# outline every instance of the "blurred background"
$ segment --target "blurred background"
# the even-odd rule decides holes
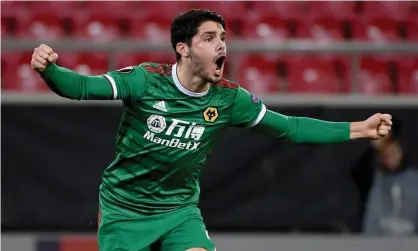
[[[291,251],[302,250],[418,250],[418,1],[311,1],[301,2],[227,1],[180,1],[176,2],[144,1],[1,1],[1,7],[2,168],[1,201],[2,249],[13,251],[97,251],[95,238],[98,206],[97,195],[102,173],[114,156],[115,137],[121,113],[121,104],[117,102],[93,102],[67,101],[50,92],[39,76],[29,67],[33,49],[43,43],[50,45],[59,55],[58,64],[84,74],[93,75],[148,61],[174,63],[175,59],[170,43],[169,30],[172,18],[189,8],[208,8],[219,12],[226,19],[228,53],[226,78],[233,80],[262,98],[269,108],[287,115],[306,116],[335,121],[363,120],[375,112],[388,112],[394,115],[393,133],[383,141],[361,141],[330,145],[298,145],[286,143],[241,129],[229,129],[220,140],[201,176],[201,208],[208,229],[220,250],[287,250]]]

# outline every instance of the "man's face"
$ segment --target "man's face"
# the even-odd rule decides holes
[[[222,77],[226,55],[225,32],[221,24],[211,21],[207,21],[202,23],[198,30],[198,33],[192,38],[190,52],[190,58],[192,67],[195,74],[202,78],[205,82],[216,83],[220,81]]]

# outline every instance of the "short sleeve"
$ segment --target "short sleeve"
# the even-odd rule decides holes
[[[146,88],[147,82],[147,75],[144,69],[140,66],[130,66],[117,70],[109,72],[103,75],[109,80],[112,87],[113,93],[113,98],[123,100],[125,101],[130,100],[138,100],[144,92]]]
[[[240,87],[239,87],[235,96],[232,106],[232,110],[231,121],[233,125],[243,127],[253,127],[259,123],[264,116],[266,112],[266,107],[259,98],[251,94],[246,90]]]

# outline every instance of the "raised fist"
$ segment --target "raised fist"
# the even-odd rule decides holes
[[[31,63],[31,67],[35,70],[39,72],[41,72],[45,69],[48,64],[55,63],[58,58],[58,54],[53,52],[52,48],[44,44],[43,44],[38,47],[34,49],[34,54],[33,52]]]

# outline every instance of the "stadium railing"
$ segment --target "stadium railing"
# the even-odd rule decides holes
[[[356,94],[356,77],[359,69],[360,59],[362,55],[369,54],[382,54],[386,55],[399,54],[418,55],[418,43],[407,42],[397,43],[380,44],[364,42],[345,42],[319,43],[314,41],[296,40],[275,43],[271,43],[256,41],[228,41],[228,53],[236,54],[243,53],[269,53],[298,54],[302,53],[307,54],[316,54],[320,53],[348,55],[351,59],[350,75],[351,83],[351,95],[296,95],[286,94],[270,95],[262,97],[266,103],[281,105],[291,104],[292,105],[307,105],[311,104],[320,105],[351,105],[371,105],[418,106],[418,100],[417,96],[402,95],[365,96]],[[48,44],[57,51],[77,51],[106,52],[110,54],[109,69],[116,69],[115,55],[121,52],[150,52],[154,51],[163,52],[170,52],[173,50],[168,42],[153,42],[133,40],[122,40],[110,43],[93,42],[72,40],[42,41],[31,40],[25,41],[14,39],[3,39],[1,45],[2,51],[29,51],[43,43]],[[49,94],[24,94],[3,92],[2,98],[2,102],[65,102],[63,99]],[[232,71],[232,79],[236,79],[239,69],[232,59],[231,65]]]

